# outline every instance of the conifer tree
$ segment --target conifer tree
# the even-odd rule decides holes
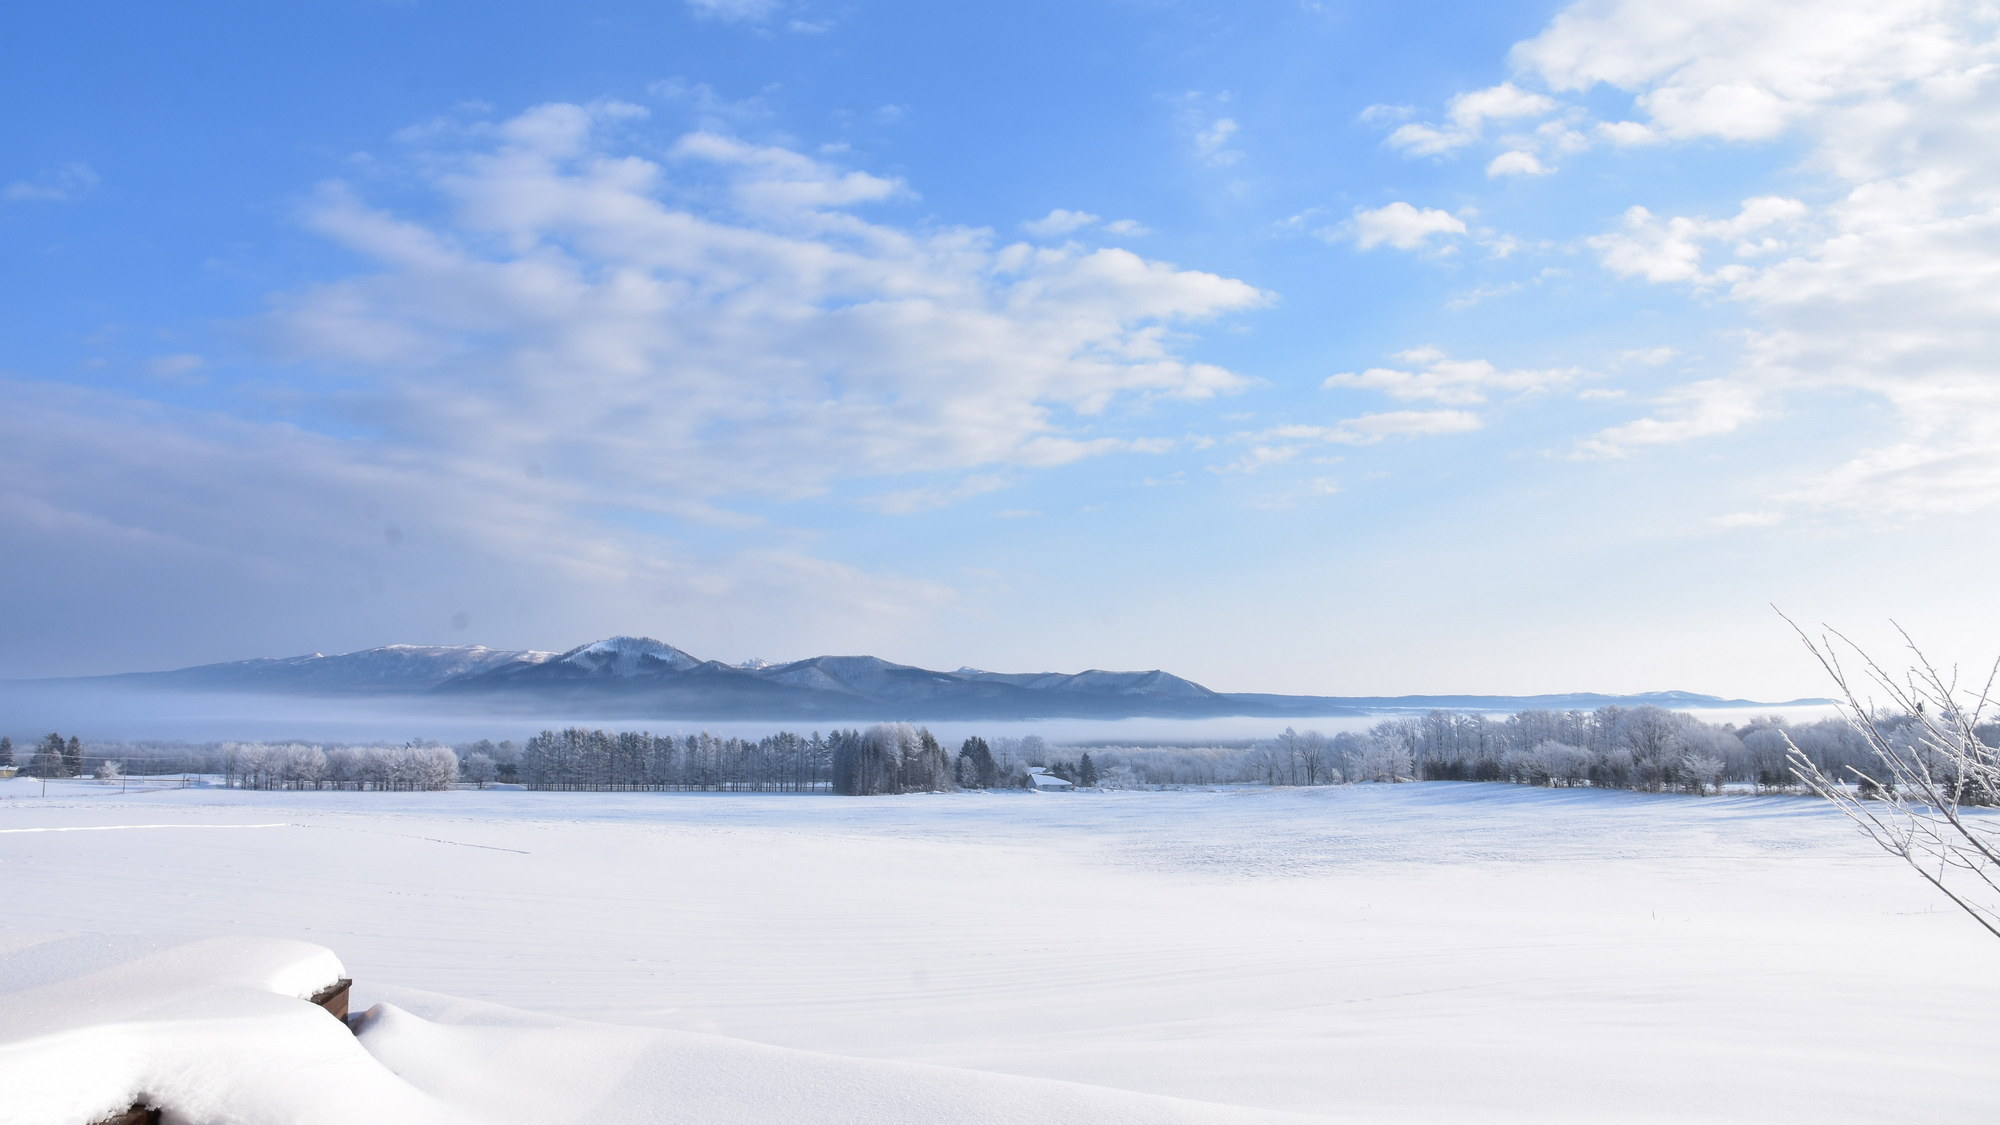
[[[972,736],[965,740],[959,753],[959,761],[962,765],[960,784],[967,787],[980,788],[994,788],[1000,781],[998,764],[987,743],[982,737]]]
[[[1076,784],[1086,787],[1094,787],[1098,784],[1099,776],[1097,767],[1087,752],[1082,755],[1077,767]]]
[[[67,776],[74,777],[81,776],[83,772],[83,751],[79,736],[71,736],[61,750],[64,771]]]
[[[15,764],[13,744],[10,737],[0,735],[0,767],[9,767]]]
[[[41,740],[28,768],[32,774],[45,779],[62,775],[64,742],[60,735],[52,732]]]

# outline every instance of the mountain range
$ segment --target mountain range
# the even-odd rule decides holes
[[[1446,696],[1349,697],[1217,692],[1166,671],[1086,671],[1078,673],[998,673],[965,667],[945,673],[866,656],[822,656],[775,665],[758,661],[734,665],[700,658],[651,638],[619,636],[558,653],[465,646],[390,645],[342,654],[244,660],[165,671],[82,678],[63,682],[160,691],[351,697],[427,697],[497,710],[612,718],[871,720],[885,718],[983,720],[1140,717],[1326,716],[1442,709],[1500,711],[1650,704],[1674,708],[1779,706],[1684,692],[1653,692],[1619,696],[1589,693],[1525,696]],[[1788,705],[1825,702],[1794,699]]]

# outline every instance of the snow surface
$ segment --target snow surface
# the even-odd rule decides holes
[[[28,932],[145,930],[154,939],[299,939],[334,951],[356,979],[356,1006],[378,1004],[346,1062],[398,1075],[406,1119],[517,1121],[1233,1121],[1296,1113],[1337,1121],[1986,1121],[2000,996],[1986,937],[1814,800],[1686,797],[1449,784],[1163,793],[1001,793],[853,799],[771,795],[159,791],[120,798],[113,789],[0,781],[0,828],[113,828],[0,834],[8,928]],[[18,999],[0,998],[13,1066]],[[203,1120],[334,1120],[313,1112]],[[303,1003],[273,996],[329,1030],[339,1026]],[[242,826],[230,831],[171,831],[158,826]],[[96,1056],[68,1030],[71,1058]]]

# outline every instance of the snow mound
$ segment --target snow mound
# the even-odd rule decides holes
[[[457,1122],[471,1120],[406,1084],[370,1057],[343,1024],[305,999],[343,976],[342,964],[329,950],[307,943],[280,939],[221,938],[181,943],[129,936],[72,935],[52,937],[0,936],[0,1125],[86,1125],[140,1102],[167,1108],[176,1123],[287,1122],[309,1125],[359,1121]]]
[[[363,1013],[354,1032],[306,999],[344,974],[332,952],[309,943],[278,939],[221,938],[186,942],[99,935],[0,938],[0,1125],[88,1125],[137,1103],[160,1107],[173,1125],[285,1122],[289,1125],[427,1125],[698,1122],[714,1125],[867,1121],[878,1125],[1087,1121],[1109,1125],[1195,1125],[1323,1120],[1055,1081],[900,1062],[848,1058],[687,1032],[622,1027],[549,1017],[405,989]]]

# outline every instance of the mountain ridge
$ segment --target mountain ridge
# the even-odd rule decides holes
[[[863,655],[828,655],[781,663],[750,661],[735,665],[703,659],[654,638],[621,635],[581,645],[561,653],[465,646],[388,645],[346,653],[251,659],[162,671],[68,678],[40,683],[103,684],[146,690],[264,693],[280,695],[436,697],[500,710],[610,717],[710,719],[966,719],[1304,717],[1447,710],[1593,709],[1605,705],[1654,705],[1679,708],[1783,706],[1821,704],[1818,699],[1765,703],[1675,691],[1615,695],[1589,692],[1534,695],[1313,696],[1217,691],[1163,670],[1002,673],[963,667],[947,673]]]

